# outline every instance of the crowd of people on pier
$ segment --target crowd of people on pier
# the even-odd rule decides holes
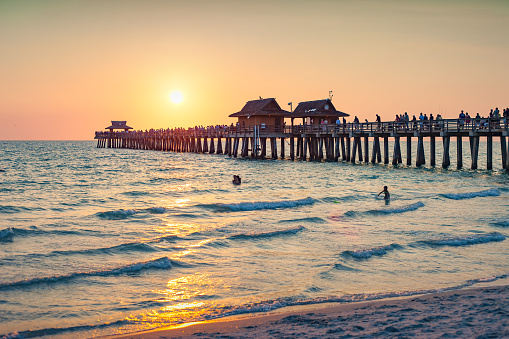
[[[372,126],[375,126],[375,130],[389,129],[404,130],[442,130],[444,118],[439,113],[435,116],[431,113],[428,115],[421,112],[417,118],[414,114],[411,119],[407,112],[403,114],[396,114],[394,121],[382,123],[380,116],[377,114],[374,122],[369,122],[367,118],[362,124],[356,115],[353,120],[350,124],[343,116],[342,120],[339,116],[335,122],[336,130],[341,130],[341,126],[345,126],[351,124],[354,130],[362,130],[373,129]],[[507,127],[509,123],[509,108],[503,109],[502,115],[497,107],[494,111],[492,108],[487,117],[483,117],[478,113],[473,119],[468,113],[462,110],[458,117],[457,122],[459,128],[470,128],[479,129]],[[327,120],[322,120],[321,123],[327,125]]]

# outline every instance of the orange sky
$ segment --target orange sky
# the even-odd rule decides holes
[[[0,140],[91,140],[95,131],[110,126],[110,120],[125,120],[136,129],[144,129],[232,123],[228,115],[240,110],[247,100],[274,96],[283,109],[289,109],[288,103],[326,98],[332,89],[335,108],[372,121],[377,112],[385,120],[393,120],[395,114],[441,113],[446,118],[455,118],[461,109],[486,115],[490,108],[509,106],[509,0],[458,1],[366,0],[336,1],[260,0],[247,2],[233,0],[133,1],[128,0],[80,1],[0,0]],[[177,105],[168,100],[172,90],[181,90],[185,100]]]

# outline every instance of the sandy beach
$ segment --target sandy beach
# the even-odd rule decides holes
[[[156,330],[109,337],[118,339],[143,338],[272,338],[333,338],[354,337],[359,338],[396,337],[443,338],[509,338],[509,286],[496,286],[461,290],[403,298],[346,304],[308,305],[297,310],[287,309],[274,313],[244,318],[227,318],[216,321],[188,325],[175,328],[163,328]]]

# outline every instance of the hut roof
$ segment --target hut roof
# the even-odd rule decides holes
[[[111,121],[111,126],[104,128],[107,129],[133,129],[133,128],[126,125],[126,121]]]
[[[284,116],[288,116],[292,114],[287,111],[281,109],[274,98],[266,98],[268,99],[263,99],[248,101],[242,109],[241,111],[229,115],[229,117],[241,117],[245,116],[249,117],[255,115],[260,116],[273,115]]]
[[[318,100],[312,101],[300,102],[294,111],[291,117],[304,117],[325,116],[344,117],[349,116],[349,114],[336,110],[330,99],[325,99],[323,100]]]

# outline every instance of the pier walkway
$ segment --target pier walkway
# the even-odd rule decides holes
[[[486,138],[486,169],[493,169],[493,137],[500,138],[502,168],[509,171],[509,122],[507,118],[488,118],[474,119],[449,119],[429,121],[349,123],[345,124],[276,126],[268,126],[262,125],[245,127],[239,126],[220,126],[212,128],[166,129],[146,131],[95,132],[98,148],[117,148],[219,154],[237,157],[267,158],[267,141],[269,141],[272,159],[282,159],[320,161],[324,159],[330,161],[368,162],[377,163],[382,162],[386,164],[390,163],[389,146],[389,138],[393,139],[392,164],[396,165],[402,163],[401,138],[406,139],[406,165],[412,165],[412,138],[417,138],[417,149],[415,163],[417,167],[425,164],[424,138],[429,138],[430,142],[429,162],[431,166],[436,166],[436,138],[442,138],[442,168],[448,168],[451,163],[449,152],[451,137],[456,139],[457,169],[463,168],[463,138],[470,138],[471,169],[478,169],[479,142],[481,138]],[[289,142],[289,155],[285,154],[285,142]],[[278,142],[280,146],[278,154]]]

